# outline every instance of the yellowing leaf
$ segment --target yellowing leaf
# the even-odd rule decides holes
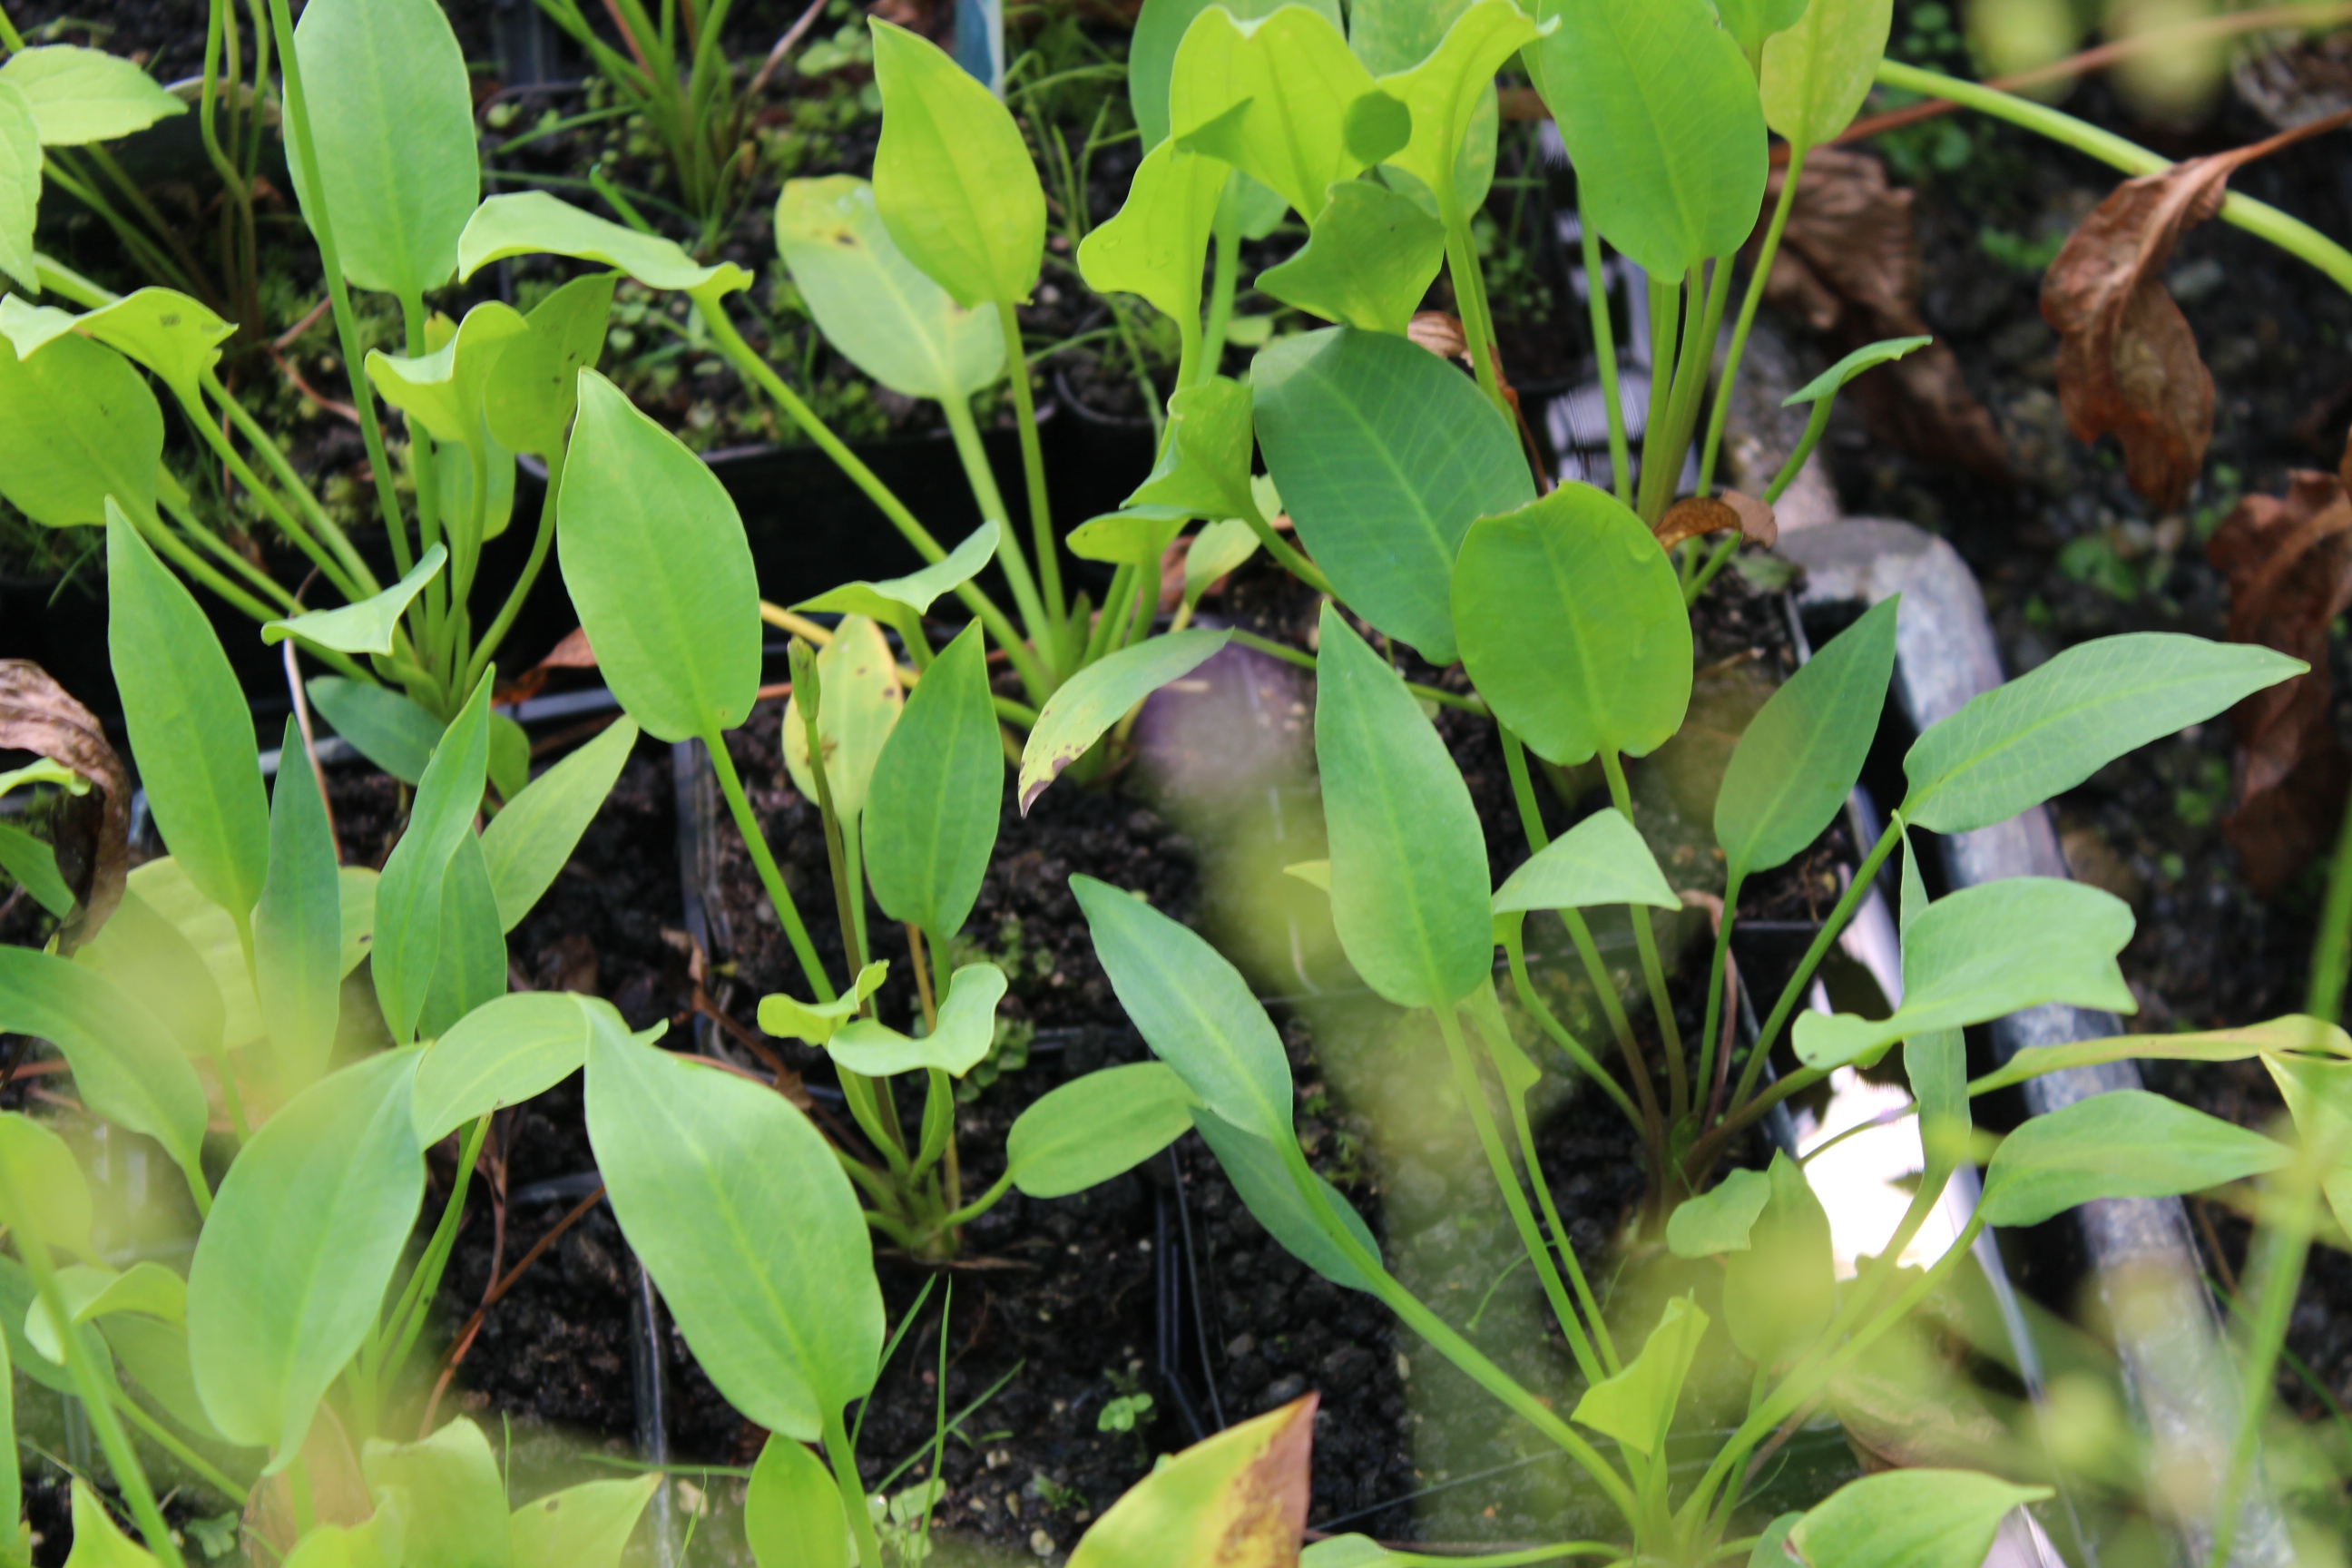
[[[1311,1394],[1265,1415],[1236,1426],[1177,1455],[1116,1502],[1087,1533],[1070,1557],[1068,1568],[1196,1568],[1213,1562],[1220,1568],[1295,1568],[1307,1510],[1314,1416],[1318,1396]]]

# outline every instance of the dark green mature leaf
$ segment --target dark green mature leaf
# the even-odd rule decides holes
[[[370,1490],[406,1497],[402,1561],[435,1564],[436,1568],[510,1568],[505,1486],[498,1456],[478,1426],[462,1415],[419,1442],[398,1444],[372,1439],[365,1444],[361,1463]]]
[[[1043,187],[1022,132],[1003,102],[928,39],[877,17],[872,22],[875,79],[884,103],[881,138],[874,158],[874,195],[883,221],[903,255],[965,307],[1026,300],[1040,272],[1047,216]]]
[[[1372,79],[1330,20],[1306,6],[1286,6],[1259,20],[1241,21],[1213,5],[1196,17],[1179,47],[1171,85],[1170,110],[1176,144],[1221,158],[1269,187],[1302,214],[1319,210],[1330,184],[1353,177],[1405,143],[1398,130],[1410,131],[1409,112],[1398,122],[1399,110],[1357,107],[1367,96],[1380,98]]]
[[[1098,293],[1127,292],[1139,295],[1182,326],[1200,321],[1204,256],[1231,169],[1220,160],[1181,150],[1165,140],[1148,153],[1138,169],[1119,213],[1087,234],[1078,248],[1078,263],[1088,286]]]
[[[480,197],[470,83],[463,54],[446,15],[435,0],[313,0],[303,11],[295,34],[320,168],[296,172],[297,193],[314,228],[322,195],[345,275],[356,285],[407,297],[440,287],[457,268],[458,240]],[[299,150],[289,137],[288,150],[299,163]]]
[[[580,413],[560,496],[559,548],[563,577],[606,679],[630,716],[657,739],[670,742],[714,735],[740,724],[751,710],[760,680],[761,637],[756,575],[740,515],[709,468],[601,375],[584,369],[580,374]]]
[[[600,1026],[624,1037],[630,1033],[617,1011],[603,999],[564,992],[509,994],[476,1009],[428,1047],[418,1066],[413,1095],[413,1113],[417,1142],[426,1148],[478,1117],[537,1096],[583,1067],[592,1034]]]
[[[151,810],[174,858],[199,889],[240,923],[248,917],[261,891],[268,859],[268,822],[254,731],[241,689],[209,623],[189,590],[163,565],[126,518],[112,510],[108,523],[109,646],[131,747],[139,763]]]
[[[856,1192],[822,1134],[782,1097],[767,1088],[599,1028],[590,1046],[586,1100],[590,1138],[616,1216],[693,1350],[724,1398],[751,1419],[782,1436],[809,1441],[876,1382],[884,1331],[883,1304],[872,1265],[872,1247]]]
[[[758,1568],[851,1568],[853,1557],[848,1526],[836,1480],[824,1462],[802,1442],[772,1433],[765,1441],[749,1483],[744,1513],[744,1533]]]
[[[1688,615],[1672,563],[1638,517],[1612,495],[1573,481],[1507,515],[1483,517],[1464,539],[1451,592],[1465,667],[1496,715],[1540,756],[1563,765],[1578,765],[1604,751],[1645,756],[1680,729],[1689,701],[1694,658]]]
[[[1969,1471],[1900,1468],[1852,1482],[1795,1522],[1786,1537],[1787,1556],[1811,1568],[1885,1568],[1900,1563],[1906,1568],[1977,1568],[1989,1554],[2003,1517],[2013,1509],[2053,1496],[2049,1488],[2015,1486],[1993,1477]]]
[[[1407,340],[1339,327],[1283,340],[1259,353],[1252,373],[1258,435],[1273,478],[1305,544],[1350,609],[1441,667],[1456,658],[1456,628],[1449,594],[1456,556],[1475,519],[1524,507],[1535,493],[1516,435],[1502,414],[1456,369]]]
[[[1192,1120],[1251,1214],[1292,1255],[1328,1280],[1348,1289],[1370,1292],[1374,1287],[1321,1225],[1310,1205],[1299,1191],[1276,1146],[1261,1136],[1235,1126],[1203,1107],[1192,1110]],[[1337,1218],[1363,1250],[1376,1260],[1381,1255],[1377,1242],[1347,1197],[1318,1175],[1315,1179]]]
[[[340,1013],[342,938],[340,879],[335,842],[314,771],[304,763],[299,728],[288,719],[271,807],[269,867],[254,915],[254,964],[257,997],[283,1086],[289,1092],[307,1086],[324,1072],[334,1044]]]
[[[191,1352],[197,1388],[215,1427],[234,1443],[272,1448],[272,1474],[297,1458],[321,1397],[373,1328],[420,1207],[425,1172],[411,1122],[410,1090],[417,1052],[386,1051],[340,1070],[298,1096],[258,1130],[231,1166],[201,1233],[190,1269],[187,1310]]]
[[[624,717],[516,794],[482,832],[481,844],[504,931],[510,933],[552,884],[613,787],[640,734],[636,725]]]
[[[1677,1297],[1666,1302],[1658,1323],[1636,1357],[1619,1373],[1586,1389],[1573,1411],[1573,1418],[1645,1455],[1655,1455],[1663,1448],[1683,1387],[1710,1320],[1691,1298]]]
[[[1538,17],[1560,24],[1540,45],[1541,88],[1572,161],[1584,176],[1583,200],[1600,233],[1653,277],[1675,280],[1704,260],[1738,249],[1755,226],[1767,183],[1767,138],[1755,75],[1706,0],[1541,0]]]
[[[581,1483],[515,1509],[509,1519],[509,1568],[618,1568],[643,1511],[666,1479],[657,1473],[636,1478]]]
[[[750,287],[753,275],[731,262],[700,266],[674,241],[632,229],[572,206],[541,191],[489,197],[473,213],[457,242],[461,281],[471,278],[480,268],[515,256],[543,253],[563,255],[619,269],[651,289],[678,291],[710,300]]]
[[[1680,910],[1682,902],[1667,883],[1645,841],[1625,816],[1612,809],[1594,813],[1518,867],[1495,893],[1492,902],[1495,913],[1626,904]]]
[[[1214,5],[1244,21],[1265,17],[1286,4],[1307,5],[1337,28],[1343,23],[1338,0],[1146,0],[1137,20],[1128,58],[1129,96],[1144,149],[1153,150],[1171,136],[1171,86],[1178,53],[1186,32],[1201,14]]]
[[[1991,1226],[2035,1225],[2085,1202],[2105,1198],[2168,1196],[2195,1192],[2280,1168],[2294,1157],[2286,1145],[2153,1093],[2115,1089],[2038,1115],[2004,1139],[1987,1170],[1980,1212]]]
[[[1168,636],[1156,637],[1087,667],[1056,690],[1045,705],[1024,747],[1018,784],[1021,805],[1024,816],[1045,788],[1139,702],[1170,682],[1191,673],[1230,641],[1230,630],[1197,628]]]
[[[1385,999],[1402,1006],[1447,1007],[1465,999],[1492,974],[1494,939],[1485,839],[1466,786],[1444,743],[1395,672],[1360,638],[1328,603],[1321,614],[1315,724],[1317,752],[1330,846],[1332,912],[1342,948],[1364,982]]]
[[[1772,1180],[1763,1172],[1740,1169],[1728,1172],[1716,1186],[1678,1205],[1669,1217],[1666,1237],[1669,1248],[1676,1257],[1691,1258],[1748,1249],[1752,1232],[1773,1194]]]
[[[2216,643],[2179,634],[2139,633],[2101,638],[2072,647],[2029,674],[1981,695],[1922,734],[1904,759],[1908,792],[1900,813],[1912,825],[1933,832],[1958,833],[2001,822],[2081,783],[2105,763],[2143,744],[2210,718],[2252,693],[2305,672],[2305,664],[2261,646]]]
[[[25,48],[0,63],[0,83],[19,89],[32,111],[43,146],[73,146],[121,139],[167,118],[187,112],[187,108],[131,58],[90,47],[54,45]]]
[[[1087,919],[1096,950],[1122,1006],[1154,1053],[1176,1070],[1211,1112],[1263,1140],[1292,1137],[1292,1084],[1287,1058],[1271,1021],[1239,972],[1199,935],[1121,889],[1080,874],[1070,884]]]
[[[1844,132],[1868,96],[1878,63],[1885,53],[1891,28],[1893,0],[1811,0],[1800,20],[1765,43],[1761,51],[1760,96],[1767,124],[1795,146],[1809,148],[1828,142]]]
[[[476,1008],[507,994],[509,959],[497,898],[478,836],[468,832],[457,838],[443,880],[438,956],[416,1028],[423,1038],[437,1037]]]
[[[78,900],[60,874],[53,847],[14,825],[0,822],[0,871],[19,883],[37,903],[61,921],[71,914]]]
[[[1066,1196],[1091,1188],[1144,1163],[1192,1126],[1191,1111],[1201,1102],[1181,1076],[1164,1062],[1144,1062],[1100,1069],[1066,1084],[1040,1098],[1016,1119],[1006,1140],[1007,1171],[1021,1192],[1037,1199]]]
[[[372,975],[384,1021],[395,1042],[414,1038],[443,960],[450,868],[462,840],[472,837],[472,821],[480,805],[488,764],[488,711],[492,681],[486,679],[446,732],[423,774],[406,830],[388,858],[378,887]]]
[[[1781,865],[1809,846],[1832,820],[1858,778],[1877,725],[1893,668],[1899,595],[1883,601],[1828,644],[1774,692],[1743,733],[1724,774],[1715,809],[1715,829],[1732,881]]]
[[[445,728],[432,713],[404,695],[385,688],[335,676],[313,677],[305,687],[311,702],[339,734],[365,758],[401,782],[413,785],[419,782]]]
[[[1771,1187],[1769,1200],[1750,1232],[1748,1247],[1729,1255],[1723,1300],[1728,1333],[1742,1353],[1767,1366],[1797,1357],[1830,1323],[1837,1309],[1837,1285],[1831,1227],[1827,1214],[1807,1183],[1803,1171],[1784,1152],[1776,1152],[1767,1174]]]
[[[104,523],[110,497],[142,520],[154,517],[163,434],[161,407],[137,371],[120,355],[77,334],[66,333],[23,359],[12,345],[0,342],[0,495],[35,521],[52,528]]]
[[[263,642],[271,646],[294,637],[312,646],[350,654],[392,655],[395,629],[418,593],[438,574],[447,558],[446,546],[436,541],[407,574],[391,587],[352,604],[328,610],[316,611],[265,623],[260,632]]]
[[[1276,300],[1328,321],[1368,331],[1402,335],[1444,261],[1444,229],[1407,195],[1369,181],[1348,181],[1330,185],[1326,205],[1314,218],[1307,244],[1288,260],[1258,274],[1255,287]]]
[[[863,820],[866,870],[877,901],[889,917],[951,940],[971,912],[997,837],[1003,790],[1003,758],[988,682],[982,629],[975,620],[941,652],[915,688],[875,764]]]

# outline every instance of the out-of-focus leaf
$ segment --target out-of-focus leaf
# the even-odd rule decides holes
[[[1770,1189],[1767,1203],[1749,1231],[1749,1245],[1727,1258],[1723,1301],[1727,1328],[1739,1352],[1762,1365],[1775,1365],[1796,1358],[1830,1324],[1837,1309],[1837,1286],[1830,1219],[1800,1168],[1785,1152],[1777,1152],[1766,1174]]]
[[[253,966],[257,997],[285,1092],[298,1091],[323,1074],[336,1041],[341,1003],[341,895],[334,838],[315,773],[302,763],[301,734],[291,716],[285,724],[281,764],[275,781],[270,818],[269,866],[253,919]]]
[[[1187,31],[1202,12],[1215,5],[1243,21],[1263,18],[1286,5],[1305,5],[1338,28],[1343,24],[1339,0],[1146,0],[1136,23],[1128,58],[1129,96],[1145,150],[1156,149],[1171,133],[1171,86],[1178,54]],[[1396,68],[1412,60],[1399,60],[1395,66],[1375,65],[1372,69]]]
[[[1656,1455],[1664,1445],[1684,1384],[1710,1320],[1692,1299],[1678,1297],[1667,1301],[1659,1321],[1635,1358],[1618,1373],[1586,1389],[1574,1410],[1573,1418],[1645,1455]]]
[[[1319,1396],[1310,1394],[1260,1417],[1239,1424],[1177,1455],[1112,1505],[1087,1532],[1070,1556],[1070,1568],[1194,1568],[1213,1561],[1222,1568],[1294,1568],[1307,1510],[1314,1420]]]
[[[1865,1478],[1843,1488],[1797,1521],[1785,1536],[1787,1558],[1812,1568],[1882,1568],[1900,1563],[1906,1568],[1977,1568],[1990,1551],[2002,1518],[2012,1509],[2051,1497],[2049,1488],[2015,1486],[1991,1476],[1968,1471],[1905,1468]]]
[[[2282,1167],[2294,1157],[2287,1146],[2161,1096],[2139,1090],[2112,1090],[2034,1117],[2003,1140],[1986,1173],[1980,1211],[1990,1225],[2009,1226],[2038,1224],[2080,1204],[2104,1198],[2164,1196],[2191,1193]]]
[[[362,1466],[371,1490],[404,1496],[408,1506],[404,1545],[406,1561],[446,1568],[511,1568],[505,1489],[499,1457],[478,1425],[461,1416],[419,1442],[398,1444],[370,1439],[362,1448]]]
[[[122,899],[128,864],[128,828],[131,792],[126,772],[96,718],[36,664],[23,660],[0,660],[0,749],[28,752],[59,764],[93,787],[95,795],[64,802],[53,812],[50,842],[56,871],[83,912],[61,935],[60,949],[68,952],[97,936]]]
[[[509,1568],[617,1568],[640,1516],[665,1479],[657,1473],[636,1478],[581,1483],[516,1509],[509,1518]]]
[[[66,1568],[157,1568],[157,1558],[132,1541],[115,1522],[103,1499],[87,1483],[77,1477],[71,1484],[71,1516],[73,1541]]]
[[[0,64],[0,84],[17,88],[32,112],[43,146],[72,146],[119,140],[168,117],[186,113],[187,107],[128,58],[89,47],[52,44],[22,49]]]
[[[43,155],[34,111],[22,91],[12,85],[0,82],[0,273],[31,292],[38,293],[39,282],[34,250],[37,215],[42,185]]]
[[[836,1480],[825,1465],[803,1442],[772,1434],[765,1440],[749,1484],[744,1513],[744,1532],[758,1568],[851,1568],[855,1552]]]
[[[2335,1159],[2321,1173],[2322,1191],[2338,1225],[2352,1228],[2352,1061],[2326,1061],[2265,1054],[2263,1061],[2288,1108],[2300,1140],[2306,1151],[2335,1150]]]
[[[37,1230],[44,1242],[80,1258],[92,1256],[93,1204],[88,1183],[68,1144],[47,1126],[16,1112],[0,1112],[0,1160],[27,1223]],[[48,1359],[58,1361],[53,1343]]]
[[[1707,1192],[1681,1202],[1669,1217],[1666,1235],[1669,1249],[1679,1258],[1698,1258],[1748,1249],[1752,1229],[1772,1194],[1772,1184],[1766,1173],[1750,1170],[1733,1170]]]
[[[1768,549],[1778,542],[1779,533],[1776,516],[1770,505],[1737,490],[1725,490],[1709,497],[1686,497],[1674,502],[1662,516],[1654,532],[1663,549],[1670,551],[1687,540],[1720,532],[1737,532],[1747,542]]]
[[[1205,525],[1192,540],[1184,556],[1183,602],[1196,605],[1213,585],[1248,561],[1260,546],[1256,533],[1241,519],[1223,519]]]

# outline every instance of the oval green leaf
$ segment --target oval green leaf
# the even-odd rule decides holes
[[[1761,52],[1760,95],[1766,122],[1794,146],[1808,148],[1827,143],[1844,132],[1866,100],[1890,37],[1894,0],[1811,0],[1801,19],[1764,43]]]
[[[54,45],[22,49],[0,64],[0,84],[18,89],[31,111],[43,146],[74,146],[121,139],[169,117],[185,113],[188,108],[130,58],[90,47]]]
[[[509,1562],[510,1568],[618,1568],[638,1521],[665,1478],[656,1473],[633,1479],[594,1481],[576,1485],[514,1510],[509,1519]]]
[[[1191,1110],[1201,1102],[1177,1072],[1163,1062],[1144,1062],[1100,1069],[1054,1089],[1033,1103],[1013,1123],[1006,1141],[1007,1172],[1019,1190],[1034,1199],[1072,1195],[1108,1181],[1155,1155],[1192,1126]]]
[[[1623,815],[1611,808],[1591,815],[1518,867],[1495,892],[1492,904],[1494,913],[1629,904],[1671,909],[1683,907],[1639,832]]]
[[[475,209],[457,242],[460,280],[494,262],[520,255],[555,254],[594,262],[620,270],[651,289],[679,291],[715,298],[750,287],[753,275],[732,262],[701,267],[677,243],[600,218],[541,191],[490,197]]]
[[[2011,1226],[2040,1223],[2083,1203],[2109,1198],[2168,1196],[2196,1192],[2281,1168],[2294,1157],[2291,1147],[2158,1095],[2137,1089],[2101,1093],[2035,1117],[2004,1139],[1987,1170],[1980,1211],[1990,1225]]]
[[[1021,808],[1024,817],[1046,787],[1134,707],[1162,686],[1189,674],[1230,641],[1230,630],[1194,629],[1151,638],[1087,667],[1048,698],[1024,746],[1018,784]]]
[[[1751,1232],[1772,1194],[1772,1182],[1764,1172],[1745,1169],[1730,1171],[1709,1191],[1684,1201],[1670,1215],[1665,1234],[1669,1249],[1678,1258],[1694,1258],[1744,1250],[1750,1246]]]
[[[110,499],[142,521],[154,518],[163,437],[162,409],[142,376],[119,354],[76,333],[65,333],[25,358],[10,345],[0,342],[0,495],[35,521],[51,527],[104,524]]]
[[[744,1533],[758,1568],[851,1568],[854,1560],[851,1538],[836,1480],[824,1462],[802,1442],[772,1433],[764,1443],[750,1480],[744,1511]]]
[[[903,255],[963,307],[1025,300],[1040,272],[1047,216],[1043,189],[1026,143],[1005,104],[934,44],[877,16],[872,20],[875,80],[883,100],[882,133],[875,154],[873,195],[883,222]]]
[[[987,676],[982,629],[975,620],[940,654],[917,685],[875,763],[863,823],[866,873],[877,901],[888,917],[953,940],[977,900],[1000,826],[1004,763]]]

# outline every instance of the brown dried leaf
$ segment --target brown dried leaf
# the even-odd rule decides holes
[[[1654,531],[1663,548],[1669,551],[1689,539],[1720,531],[1737,530],[1749,542],[1769,548],[1778,542],[1778,528],[1772,509],[1761,500],[1734,490],[1725,490],[1716,497],[1687,497],[1675,502],[1661,519]]]
[[[540,663],[539,668],[544,669],[569,668],[593,668],[597,667],[597,660],[583,627],[574,627]]]
[[[0,659],[0,749],[31,752],[69,768],[93,785],[91,794],[62,803],[53,820],[54,847],[60,874],[77,898],[77,910],[60,931],[60,948],[68,952],[94,937],[121,900],[128,868],[128,829],[131,792],[126,771],[94,716],[37,665],[22,659]]]
[[[1452,313],[1441,311],[1422,311],[1412,317],[1406,334],[1410,340],[1442,358],[1468,361],[1466,332],[1461,321]]]

